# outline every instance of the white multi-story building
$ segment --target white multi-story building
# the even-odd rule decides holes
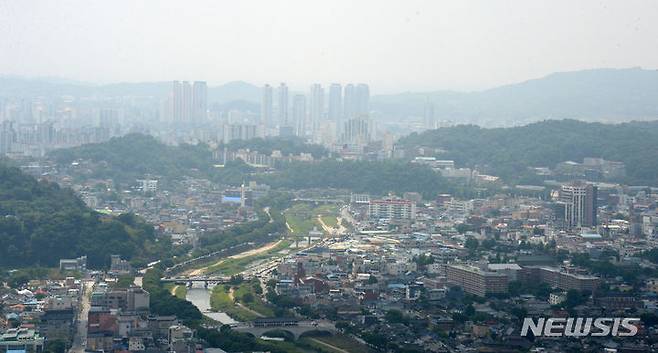
[[[416,205],[412,202],[408,200],[392,198],[386,198],[388,199],[372,200],[369,203],[369,217],[376,219],[403,220],[412,220],[416,218]]]
[[[141,191],[145,193],[150,192],[157,192],[158,180],[152,179],[139,179],[138,182],[140,186]]]
[[[564,216],[565,225],[569,227],[589,227],[596,226],[597,222],[597,188],[593,185],[580,182],[576,182],[568,184],[562,185],[559,194],[559,202],[564,208]]]
[[[370,200],[370,196],[367,194],[351,194],[350,197],[350,201],[351,203],[362,204],[369,204]]]

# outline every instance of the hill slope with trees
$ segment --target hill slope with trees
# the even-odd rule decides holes
[[[50,267],[57,266],[59,259],[88,255],[88,265],[93,268],[101,268],[108,265],[110,254],[118,254],[126,259],[145,262],[172,251],[170,244],[163,240],[156,241],[153,227],[143,222],[136,216],[127,214],[116,217],[103,216],[90,209],[68,189],[62,189],[57,184],[38,181],[32,177],[24,174],[18,169],[0,164],[0,267],[45,266]]]
[[[446,180],[426,166],[398,161],[348,161],[325,160],[315,163],[306,163],[296,162],[283,166],[280,172],[264,176],[260,180],[275,187],[294,188],[332,188],[347,189],[355,192],[382,195],[391,192],[400,195],[405,192],[419,192],[427,198],[433,198],[438,193],[449,191]]]
[[[625,181],[635,184],[658,185],[658,121],[615,124],[589,123],[573,120],[548,120],[520,127],[487,129],[472,125],[463,125],[412,134],[398,141],[408,150],[413,150],[419,147],[427,147],[434,150],[437,157],[454,160],[458,166],[477,167],[484,172],[500,176],[511,181],[523,181],[523,177],[528,174],[528,167],[555,167],[556,163],[569,160],[580,162],[586,157],[597,157],[625,163],[628,176]]]
[[[343,161],[324,159],[314,162],[302,162],[280,163],[276,172],[256,174],[257,170],[249,166],[240,160],[229,162],[222,168],[213,167],[219,162],[213,158],[211,149],[205,144],[171,146],[160,143],[154,137],[137,134],[131,134],[102,143],[85,145],[51,152],[50,157],[63,166],[77,160],[89,160],[95,164],[89,173],[82,176],[97,178],[110,178],[121,184],[132,183],[148,174],[173,179],[186,175],[206,178],[213,181],[230,185],[238,185],[245,181],[254,180],[276,187],[292,189],[324,187],[347,189],[356,192],[363,192],[375,194],[398,193],[409,191],[421,192],[429,198],[444,190],[445,180],[428,167],[395,161]],[[280,150],[283,155],[305,153],[311,153],[316,159],[324,156],[328,153],[322,146],[306,143],[298,139],[263,139],[258,138],[244,141],[233,141],[227,145],[230,149],[246,148],[270,155],[273,150]]]
[[[83,177],[109,178],[120,184],[128,184],[147,175],[157,176],[167,179],[175,179],[186,176],[204,177],[214,181],[231,185],[239,185],[253,169],[241,161],[228,162],[222,169],[214,167],[219,161],[213,158],[213,150],[206,144],[182,144],[177,146],[165,145],[152,136],[140,134],[131,134],[120,137],[113,138],[106,142],[56,150],[48,156],[61,165],[67,165],[74,161],[83,160],[95,163],[91,171]],[[309,153],[318,158],[328,153],[322,146],[307,144],[298,139],[265,139],[257,138],[244,141],[233,141],[225,146],[231,149],[246,148],[268,155],[275,150],[281,151],[283,155]]]

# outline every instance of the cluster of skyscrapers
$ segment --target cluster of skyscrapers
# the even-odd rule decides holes
[[[286,136],[293,135],[310,138],[316,142],[325,144],[340,143],[367,143],[370,139],[372,127],[369,117],[369,86],[365,84],[348,84],[344,86],[336,83],[330,85],[327,94],[324,87],[320,84],[313,84],[307,95],[297,94],[290,95],[289,88],[285,83],[281,83],[276,89],[276,100],[275,97],[275,88],[268,84],[263,87],[261,102],[260,123],[270,130],[277,131],[279,135]]]
[[[120,121],[122,110],[114,107],[120,104],[109,100],[90,104],[90,100],[76,100],[70,96],[52,97],[38,97],[0,97],[0,155],[6,155],[14,157],[28,156],[39,157],[53,149],[77,146],[81,144],[102,142],[110,138],[122,134],[122,129]],[[140,131],[137,127],[134,132]]]
[[[173,81],[171,94],[167,102],[167,114],[170,121],[176,123],[199,123],[207,120],[207,113],[208,109],[207,104],[208,97],[207,88],[207,83],[204,81],[196,81],[191,84],[187,81]]]

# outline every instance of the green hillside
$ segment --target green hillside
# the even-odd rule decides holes
[[[568,160],[582,162],[583,157],[599,157],[609,160],[625,162],[628,177],[624,181],[635,184],[658,185],[658,121],[614,124],[589,123],[572,120],[550,120],[519,127],[486,129],[471,125],[465,125],[428,131],[420,134],[413,134],[399,141],[407,150],[413,150],[418,147],[428,147],[435,150],[434,155],[447,159],[454,159],[458,166],[478,167],[482,171],[503,177],[509,181],[523,181],[528,175],[528,167],[555,167],[556,163]]]
[[[144,223],[133,215],[128,214],[117,217],[103,216],[86,207],[83,202],[68,189],[62,189],[57,184],[42,182],[24,174],[18,169],[0,164],[0,267],[43,266],[57,266],[60,258],[71,258],[87,254],[90,267],[99,268],[109,265],[109,255],[118,254],[127,259],[144,262],[154,258],[156,254],[166,254],[170,249],[170,244],[165,240],[156,241],[153,227]]]

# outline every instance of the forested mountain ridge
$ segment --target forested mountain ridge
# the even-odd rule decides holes
[[[586,157],[597,157],[625,163],[628,177],[624,181],[631,183],[658,186],[658,121],[614,124],[590,123],[573,120],[548,120],[519,127],[487,129],[472,125],[464,125],[427,131],[419,134],[415,133],[401,139],[399,143],[409,150],[424,147],[443,151],[434,155],[444,159],[453,159],[458,166],[477,167],[484,172],[500,176],[509,180],[520,180],[528,171],[528,167],[545,167],[554,168],[557,163],[564,161],[574,161],[581,162]]]
[[[119,254],[125,259],[145,261],[155,258],[156,254],[166,254],[170,249],[170,244],[166,241],[156,241],[153,227],[144,223],[133,215],[127,214],[116,217],[103,216],[86,207],[84,203],[69,189],[60,188],[57,184],[40,181],[22,173],[19,169],[0,164],[0,267],[42,266],[57,267],[59,259],[87,255],[89,266],[93,268],[101,268],[108,265],[110,254]]]

